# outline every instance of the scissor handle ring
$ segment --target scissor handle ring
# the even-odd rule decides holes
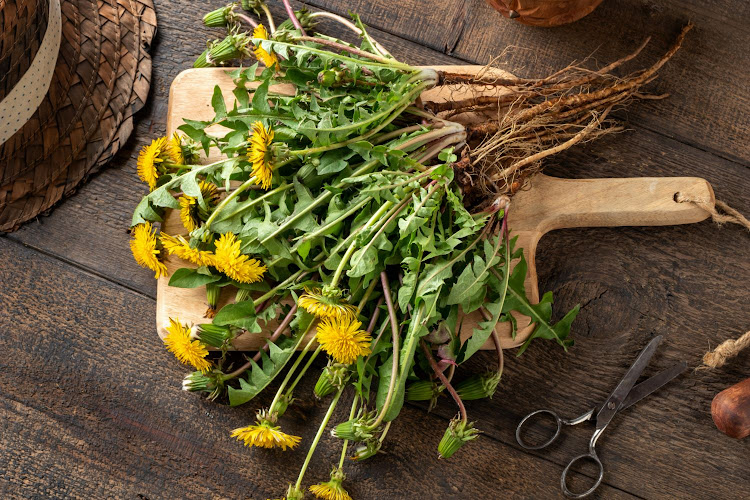
[[[519,445],[525,449],[530,450],[538,450],[547,447],[557,439],[560,434],[563,422],[561,418],[554,412],[550,410],[542,409],[533,412],[524,417],[518,425],[516,431],[516,439]],[[521,436],[522,427],[531,418],[539,414],[547,414],[552,416],[556,422],[557,428],[555,433],[551,438],[539,445],[530,445],[524,442]]]
[[[561,477],[561,487],[562,491],[567,498],[579,499],[587,497],[597,489],[603,480],[604,472],[602,463],[593,449],[590,453],[579,455],[571,460],[564,470]],[[567,487],[566,480],[568,473],[573,464],[578,461],[586,459],[589,459],[595,462],[599,468],[599,474],[597,479],[593,486],[584,492],[578,493],[571,492]]]

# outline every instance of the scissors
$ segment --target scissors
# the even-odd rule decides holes
[[[566,497],[579,499],[586,497],[595,491],[603,480],[604,472],[602,463],[597,455],[595,447],[597,441],[615,415],[620,411],[629,407],[660,388],[682,373],[687,369],[687,364],[683,361],[636,385],[635,383],[648,364],[663,337],[660,335],[651,340],[643,350],[611,394],[602,405],[594,408],[574,419],[564,419],[560,417],[553,411],[544,409],[535,411],[523,418],[516,429],[516,439],[520,446],[529,450],[537,450],[545,448],[554,442],[560,434],[563,425],[571,426],[592,420],[596,425],[596,429],[589,442],[589,449],[587,453],[574,457],[564,469],[561,478],[561,488]],[[567,476],[573,464],[586,458],[596,463],[599,469],[598,477],[594,485],[584,493],[575,493],[570,491],[566,484]],[[558,428],[552,437],[540,445],[529,445],[521,438],[521,432],[524,424],[537,415],[552,415]]]

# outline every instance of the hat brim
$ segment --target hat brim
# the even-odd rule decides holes
[[[96,0],[67,0],[62,3],[62,39],[57,63],[49,90],[38,109],[26,124],[0,147],[0,231],[11,231],[50,208],[64,197],[72,193],[89,174],[97,170],[113,156],[133,130],[132,115],[145,105],[151,77],[151,60],[148,52],[156,29],[156,16],[151,0],[104,0],[100,6]]]

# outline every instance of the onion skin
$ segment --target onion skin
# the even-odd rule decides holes
[[[539,27],[553,27],[577,21],[590,13],[600,4],[602,0],[487,0],[488,3],[506,17],[527,25]]]

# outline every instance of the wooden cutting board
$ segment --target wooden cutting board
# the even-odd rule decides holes
[[[706,180],[692,177],[586,179],[582,180],[560,179],[537,173],[530,181],[529,189],[521,191],[514,196],[509,214],[510,234],[519,236],[517,246],[522,248],[528,263],[526,286],[528,298],[535,303],[540,301],[534,255],[538,242],[543,235],[555,229],[579,227],[646,226],[672,225],[698,222],[708,218],[708,213],[691,203],[676,203],[675,196],[678,192],[690,197],[714,202],[713,190]],[[227,68],[188,69],[177,76],[171,85],[166,132],[170,135],[183,123],[182,119],[211,120],[214,115],[210,102],[215,85],[220,86],[230,108],[233,104],[234,81],[227,75]],[[207,305],[204,288],[188,289],[168,287],[169,278],[159,278],[157,286],[157,331],[164,339],[170,316],[194,324],[210,322],[204,315]],[[511,348],[522,344],[532,332],[528,317],[517,315],[518,331],[515,338],[511,337],[509,323],[501,323],[496,326],[503,348]],[[462,86],[428,90],[422,96],[425,101],[438,102],[466,97],[492,91]],[[265,343],[263,334],[243,334],[233,342],[238,350],[256,350]],[[166,215],[162,230],[169,234],[186,234],[176,210]],[[462,334],[464,339],[483,318],[477,312],[465,318]],[[486,69],[481,66],[436,66],[437,70],[477,73]],[[170,255],[165,262],[170,274],[179,268],[191,265]],[[234,290],[224,289],[220,299],[219,308],[234,298]],[[482,120],[483,116],[464,114],[452,119],[466,122]],[[290,86],[281,85],[271,88],[279,92],[290,91]],[[513,77],[508,72],[492,70],[499,77]],[[269,325],[267,334],[272,332],[275,325]],[[483,348],[494,349],[489,341]],[[212,157],[207,162],[220,158]]]

